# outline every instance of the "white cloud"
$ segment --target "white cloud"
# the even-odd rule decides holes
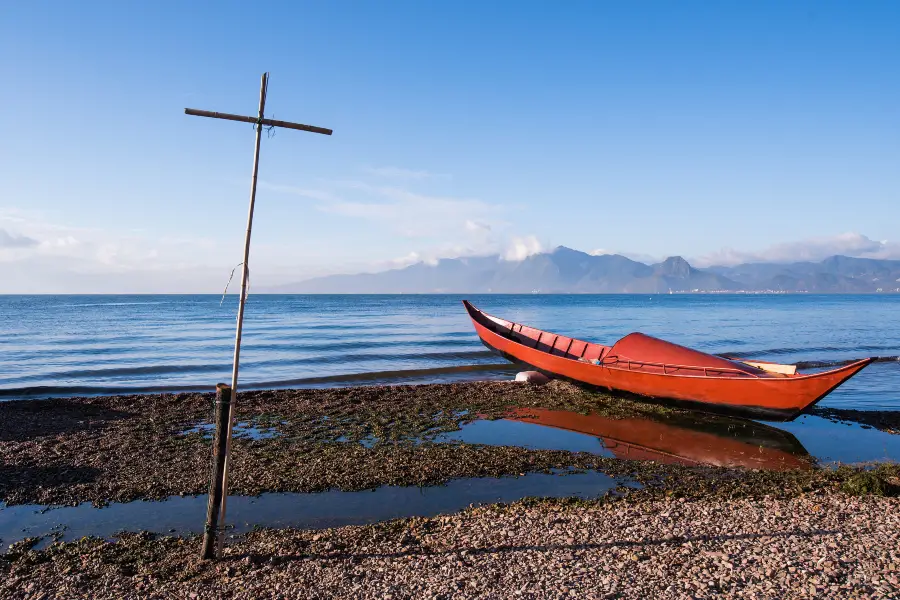
[[[482,234],[489,233],[492,229],[489,224],[471,220],[467,219],[465,222],[464,226],[467,232],[472,233]]]
[[[274,185],[270,188],[321,200],[316,207],[323,212],[369,221],[403,236],[414,239],[427,239],[430,243],[419,247],[396,259],[370,262],[367,266],[360,265],[362,271],[399,268],[420,262],[435,265],[439,259],[475,256],[500,255],[507,260],[516,261],[543,251],[544,247],[535,236],[509,236],[510,224],[503,219],[504,207],[474,198],[457,197],[422,193],[396,186],[375,185],[358,181],[338,181],[316,194],[310,194],[308,189]]]
[[[599,256],[617,254],[617,252],[611,250],[603,249],[596,249],[589,252],[589,254],[593,256]]]
[[[317,209],[327,213],[374,222],[396,234],[412,238],[433,237],[443,239],[472,233],[477,230],[491,231],[491,223],[503,208],[477,199],[419,193],[395,186],[384,186],[355,181],[329,182],[330,189],[313,189],[265,182],[265,187],[273,191],[293,194],[316,200]]]
[[[406,169],[397,167],[388,166],[376,167],[367,166],[362,169],[367,174],[385,178],[411,181],[412,180],[420,180],[440,178],[441,179],[449,179],[450,175],[432,173],[427,171]]]
[[[892,259],[900,259],[900,243],[894,242],[873,240],[860,233],[849,232],[833,236],[820,237],[799,241],[776,244],[759,251],[742,251],[728,248],[694,259],[698,266],[722,265],[727,266],[750,262],[772,262],[776,263],[806,261],[817,262],[834,255],[843,255],[861,258]]]
[[[222,261],[221,249],[212,241],[199,237],[182,238],[62,225],[44,213],[6,208],[0,210],[0,230],[3,240],[14,239],[14,244],[0,243],[0,256],[4,277],[0,282],[0,293],[77,293],[195,291],[213,291],[220,286],[211,282],[222,278],[216,265]],[[5,226],[15,224],[16,233],[9,233]]]
[[[260,180],[258,186],[263,189],[278,192],[291,194],[319,201],[334,201],[339,199],[334,194],[328,191],[317,189],[304,188],[296,186],[276,184]]]
[[[503,254],[508,236],[504,207],[475,198],[415,191],[374,178],[372,182],[348,181],[321,181],[304,185],[290,185],[260,180],[260,189],[305,198],[317,211],[364,222],[369,236],[386,241],[384,248],[373,246],[367,250],[361,240],[357,245],[358,257],[342,246],[343,255],[322,255],[322,245],[298,246],[295,241],[274,243],[254,241],[255,281],[260,287],[337,272],[365,272],[402,267],[421,262],[434,265],[441,258]],[[157,236],[154,231],[146,231],[77,227],[66,224],[65,216],[0,207],[0,263],[5,274],[15,271],[17,275],[0,282],[0,292],[115,292],[142,291],[173,292],[218,291],[239,258],[238,245],[225,247],[220,241],[192,237],[181,239]],[[374,175],[399,179],[433,179],[437,175],[382,167]],[[415,246],[405,248],[397,234],[415,240]]]
[[[529,256],[545,251],[546,246],[542,244],[534,235],[519,237],[513,237],[503,242],[492,240],[484,245],[474,244],[442,245],[424,250],[412,251],[403,256],[385,261],[379,261],[349,265],[342,271],[347,273],[358,272],[376,272],[407,267],[419,263],[435,266],[443,259],[463,259],[499,255],[499,260],[514,262],[523,260]]]
[[[419,253],[414,251],[404,256],[387,261],[387,268],[403,268],[421,262],[431,262],[432,258],[425,258]],[[433,263],[436,264],[436,259]]]
[[[544,248],[538,239],[532,235],[521,237],[515,237],[510,240],[502,256],[504,260],[511,261],[520,261],[533,255],[543,252]]]
[[[6,229],[0,228],[0,248],[27,248],[35,246],[39,244],[38,240],[27,236],[8,232]]]
[[[359,273],[375,273],[397,269],[402,269],[420,263],[435,267],[442,258],[453,258],[453,256],[446,256],[441,252],[419,251],[411,251],[405,255],[385,260],[355,261],[333,266],[323,274],[346,273],[350,274]]]

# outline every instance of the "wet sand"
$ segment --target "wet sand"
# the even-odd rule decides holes
[[[805,489],[834,487],[839,481],[834,472],[815,469],[777,473],[704,467],[686,468],[677,464],[609,458],[583,452],[526,449],[518,446],[428,443],[435,438],[475,419],[504,417],[514,407],[537,407],[623,418],[645,416],[676,421],[686,415],[721,425],[722,418],[597,394],[559,381],[541,387],[503,382],[249,392],[238,395],[236,421],[256,430],[274,434],[268,439],[235,438],[230,491],[241,496],[270,492],[313,492],[331,489],[360,490],[386,485],[431,486],[461,477],[495,477],[570,468],[596,470],[668,491],[694,491],[729,496],[768,492],[767,488]],[[97,504],[207,493],[211,441],[195,427],[211,418],[212,394],[180,394],[35,400],[0,403],[0,499],[8,504],[74,504],[87,501]]]

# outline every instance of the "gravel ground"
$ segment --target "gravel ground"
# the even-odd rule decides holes
[[[22,550],[0,560],[0,598],[23,598],[457,598],[900,598],[900,499],[830,493],[783,499],[610,501],[601,503],[529,502],[471,509],[452,516],[395,521],[387,524],[320,531],[262,530],[231,541],[226,558],[218,563],[197,561],[198,540],[130,536],[115,544],[86,539],[38,552]]]

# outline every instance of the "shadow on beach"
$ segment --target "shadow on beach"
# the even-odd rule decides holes
[[[102,473],[99,468],[68,465],[41,466],[27,465],[10,465],[0,464],[0,497],[9,500],[20,496],[26,498],[39,497],[48,490],[56,488],[66,488],[84,484],[94,483]]]
[[[108,422],[132,417],[132,413],[108,408],[91,403],[67,399],[49,399],[6,402],[0,403],[0,442],[24,442],[35,438],[48,437],[104,427]]]
[[[686,536],[670,536],[663,538],[640,540],[621,540],[593,543],[523,545],[507,544],[484,547],[475,547],[455,548],[437,551],[426,547],[419,547],[416,538],[408,538],[404,543],[409,547],[392,552],[349,552],[337,547],[332,551],[288,554],[247,552],[227,556],[227,560],[236,562],[241,561],[252,564],[275,563],[288,563],[294,561],[323,560],[355,560],[411,557],[416,556],[458,555],[476,560],[479,556],[495,554],[510,554],[520,552],[549,552],[561,550],[598,550],[627,547],[636,549],[673,544],[677,544],[740,541],[748,541],[777,538],[805,538],[832,537],[842,532],[835,530],[814,530],[792,529],[785,531],[775,531],[764,533],[752,533]]]

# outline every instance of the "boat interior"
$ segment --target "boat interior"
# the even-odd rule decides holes
[[[628,334],[611,346],[594,343],[548,332],[490,315],[466,302],[466,307],[471,317],[483,326],[510,340],[536,350],[564,358],[609,367],[656,374],[752,378],[782,378],[796,376],[796,366],[758,361],[742,361],[708,354],[639,333]]]

